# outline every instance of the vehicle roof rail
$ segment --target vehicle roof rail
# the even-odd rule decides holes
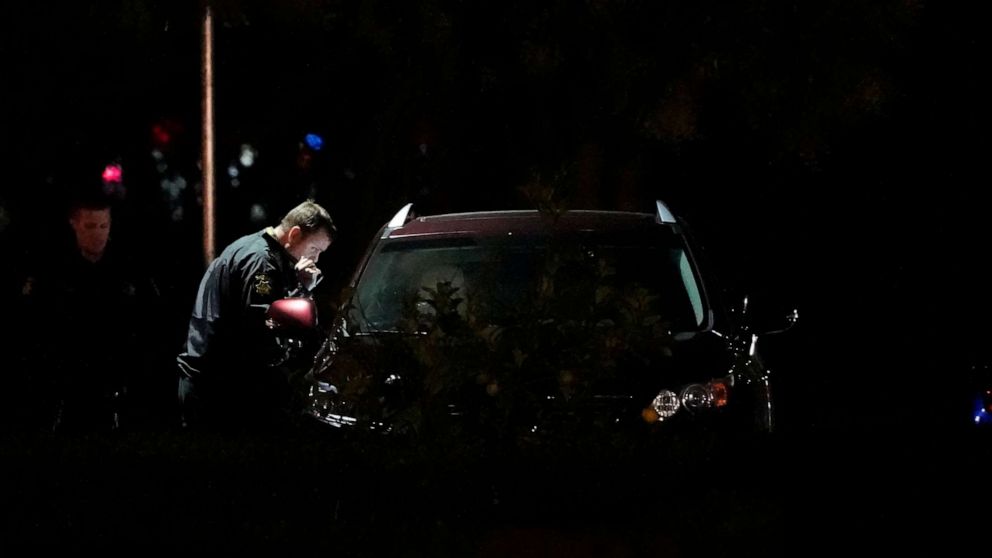
[[[677,221],[674,215],[669,209],[665,203],[659,200],[656,200],[656,222],[663,224],[676,224]]]

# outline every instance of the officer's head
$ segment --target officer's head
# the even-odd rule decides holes
[[[308,200],[290,210],[282,220],[279,227],[285,235],[286,241],[286,247],[290,254],[298,260],[306,257],[316,262],[322,252],[328,248],[333,241],[336,228],[327,210],[312,200]]]

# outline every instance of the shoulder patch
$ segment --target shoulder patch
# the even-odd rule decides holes
[[[254,289],[257,294],[261,296],[266,296],[270,295],[272,291],[272,287],[270,279],[266,273],[257,273],[254,278]]]

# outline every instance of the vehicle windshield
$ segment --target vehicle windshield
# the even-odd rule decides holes
[[[522,316],[542,312],[540,319],[585,319],[608,320],[634,304],[674,331],[698,330],[704,320],[704,303],[694,269],[679,237],[664,229],[654,234],[601,234],[579,233],[563,237],[504,237],[497,241],[463,237],[439,239],[395,239],[384,242],[371,257],[357,283],[349,316],[361,331],[399,331],[405,319],[434,312],[438,305],[428,302],[445,290],[450,294],[450,305],[464,318],[503,326]]]

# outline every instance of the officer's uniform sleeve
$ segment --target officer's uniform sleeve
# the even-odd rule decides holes
[[[283,351],[279,347],[275,336],[266,324],[266,312],[272,303],[286,295],[285,279],[276,267],[261,254],[249,261],[244,269],[242,298],[243,314],[246,321],[242,329],[247,335],[245,349],[257,353],[265,363],[271,363],[279,359]]]
[[[284,297],[286,288],[280,275],[271,263],[263,258],[258,258],[248,267],[245,279],[244,302],[246,308],[260,309],[263,316],[268,306],[278,299]]]

